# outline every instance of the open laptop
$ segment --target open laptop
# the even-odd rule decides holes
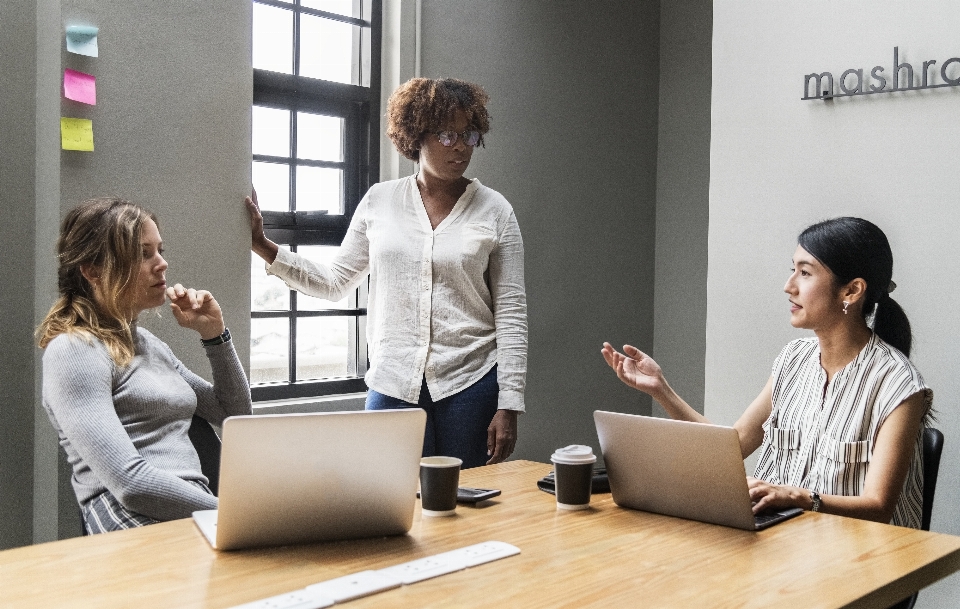
[[[748,530],[760,530],[802,513],[799,507],[753,515],[737,431],[728,427],[601,411],[595,411],[594,417],[614,502],[620,506]]]
[[[393,410],[244,416],[230,417],[224,422],[219,489],[219,509],[193,512],[194,521],[213,547],[222,550],[403,534],[412,528],[426,415],[421,408]]]

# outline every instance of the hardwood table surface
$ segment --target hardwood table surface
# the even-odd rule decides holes
[[[521,554],[346,603],[353,609],[373,607],[778,607],[884,607],[960,569],[960,537],[928,532],[810,512],[761,532],[749,532],[616,507],[609,494],[594,495],[589,511],[556,511],[554,497],[537,489],[535,482],[551,470],[549,465],[520,460],[462,472],[460,485],[502,489],[503,494],[476,507],[459,506],[455,517],[421,518],[418,505],[410,533],[403,536],[229,552],[213,551],[189,518],[138,529],[47,543],[0,552],[0,607],[53,607],[224,608],[295,590],[314,583],[368,569],[379,569],[488,540],[504,541],[521,548]]]

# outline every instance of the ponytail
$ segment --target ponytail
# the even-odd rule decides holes
[[[909,357],[912,344],[912,336],[910,323],[901,306],[886,293],[877,303],[873,325],[874,332],[883,340]]]

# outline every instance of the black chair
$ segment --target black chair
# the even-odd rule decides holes
[[[218,495],[221,448],[221,440],[210,423],[201,417],[194,414],[189,431],[189,437],[195,448],[199,457],[201,465],[201,471],[209,480],[209,487],[214,495]],[[88,535],[83,522],[83,513],[80,509],[81,535]]]
[[[210,423],[201,417],[194,414],[189,432],[189,436],[198,454],[201,465],[201,472],[209,479],[209,487],[214,495],[218,495],[221,449],[221,441]]]
[[[928,428],[924,430],[922,451],[923,459],[923,497],[921,529],[926,531],[930,530],[931,517],[943,445],[943,435],[938,429]],[[890,609],[913,609],[917,599],[918,592],[890,607]]]

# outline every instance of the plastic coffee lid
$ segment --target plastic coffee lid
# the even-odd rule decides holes
[[[596,456],[594,455],[591,447],[582,445],[571,445],[563,448],[557,449],[551,457],[551,461],[555,463],[568,464],[577,464],[592,463],[596,462]]]
[[[438,456],[434,456],[430,457],[425,457],[421,459],[420,466],[437,468],[458,467],[462,465],[462,460],[456,457]]]

